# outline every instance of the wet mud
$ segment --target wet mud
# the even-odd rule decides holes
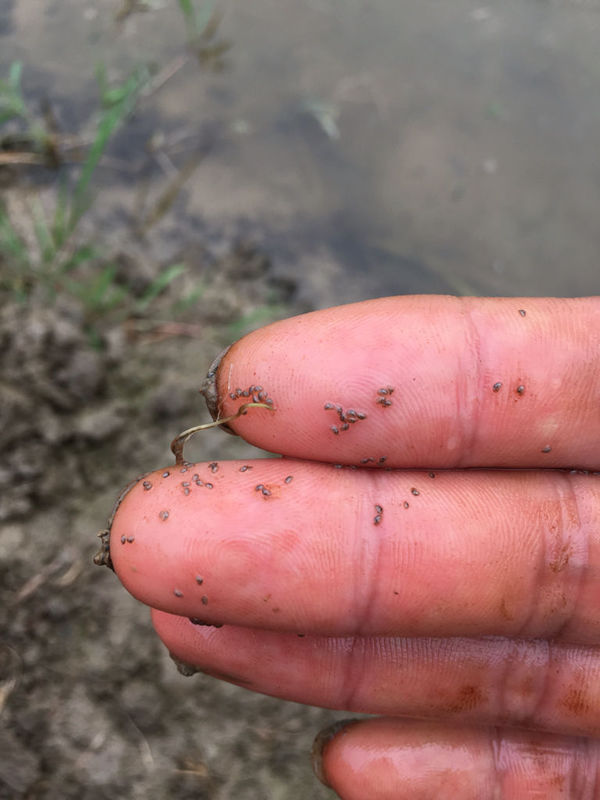
[[[80,308],[62,301],[54,308],[34,302],[25,307],[4,298],[0,315],[0,439],[4,455],[0,483],[0,799],[97,800],[120,797],[198,799],[331,797],[313,776],[308,755],[315,732],[336,717],[332,713],[259,696],[204,674],[188,679],[179,674],[152,629],[148,610],[127,594],[111,571],[95,569],[93,560],[111,567],[108,528],[134,474],[150,494],[148,470],[173,461],[168,444],[174,433],[208,417],[198,387],[213,356],[232,340],[228,321],[206,323],[212,312],[200,302],[195,316],[204,325],[204,337],[166,337],[157,342],[130,335],[122,325],[101,330],[102,346],[96,350],[90,343]],[[210,461],[202,481],[190,470],[176,478],[206,492],[220,476],[220,459],[256,457],[256,450],[235,437],[209,430],[185,449]],[[267,273],[248,293],[232,257],[221,264],[219,279],[225,305],[241,316],[272,291]],[[122,547],[136,547],[135,536],[126,536]],[[168,525],[168,511],[163,508],[161,519]]]

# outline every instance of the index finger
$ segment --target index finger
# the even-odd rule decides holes
[[[575,467],[597,470],[600,460],[600,298],[463,298],[436,296],[405,296],[365,301],[283,320],[249,334],[231,346],[212,366],[202,388],[214,419],[233,415],[249,398],[272,405],[273,413],[259,407],[232,422],[229,428],[253,444],[273,452],[307,459],[382,467]]]

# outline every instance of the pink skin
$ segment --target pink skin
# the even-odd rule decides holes
[[[548,769],[582,791],[572,797],[594,797],[597,746],[576,736],[600,737],[600,475],[568,473],[568,467],[600,470],[600,300],[409,298],[370,301],[280,322],[245,337],[227,352],[217,372],[221,416],[232,414],[247,398],[228,396],[260,383],[276,410],[253,409],[230,424],[244,439],[289,457],[243,463],[225,462],[213,473],[205,463],[150,474],[125,496],[112,524],[111,555],[117,574],[131,593],[152,607],[155,627],[171,653],[209,673],[264,693],[335,708],[429,719],[421,724],[386,720],[358,725],[338,734],[323,750],[322,774],[343,798],[492,797],[479,787],[493,785],[498,797],[566,797],[546,784]],[[329,402],[367,415],[342,428],[339,411],[323,408]],[[451,471],[456,466],[566,468],[559,470]],[[526,726],[536,733],[467,728],[463,725]],[[226,626],[215,628],[191,624],[189,616]],[[362,465],[355,471],[315,461]],[[459,728],[440,727],[436,721],[450,721]]]
[[[521,800],[527,798],[594,800],[598,796],[600,749],[599,742],[497,728],[476,729],[465,727],[450,728],[444,725],[404,720],[378,719],[365,721],[348,726],[326,746],[324,754],[326,769],[323,775],[344,800],[436,800],[440,798]]]

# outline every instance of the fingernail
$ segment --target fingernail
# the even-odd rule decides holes
[[[323,754],[326,747],[330,742],[334,738],[342,731],[356,724],[362,720],[351,717],[350,719],[342,720],[336,722],[322,730],[317,735],[312,745],[311,756],[312,768],[317,778],[326,786],[331,788],[325,776],[323,768]]]
[[[115,515],[120,505],[131,489],[150,473],[145,473],[128,483],[120,493],[114,504],[107,523],[107,528],[101,531],[97,534],[101,541],[100,548],[93,558],[93,562],[98,566],[105,566],[114,571],[114,568],[110,554],[110,539],[112,526]]]
[[[232,345],[229,345],[217,355],[211,364],[204,380],[200,388],[200,393],[204,396],[207,407],[213,419],[217,420],[219,416],[219,401],[217,389],[217,375],[221,362]],[[226,424],[222,424],[222,428],[233,435],[238,435]]]
[[[173,662],[174,662],[178,672],[186,677],[190,677],[197,673],[202,671],[193,665],[183,661],[179,659],[171,652],[169,652],[169,655]]]

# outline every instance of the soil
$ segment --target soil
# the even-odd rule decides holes
[[[103,798],[277,800],[333,797],[313,776],[308,755],[315,732],[344,715],[259,696],[200,674],[190,678],[180,675],[152,630],[148,610],[127,594],[111,571],[93,566],[92,558],[100,543],[95,534],[102,529],[119,490],[136,475],[172,461],[167,445],[177,432],[209,418],[197,391],[207,366],[232,337],[231,323],[272,302],[294,314],[293,285],[276,280],[267,257],[248,243],[234,248],[211,263],[205,292],[186,322],[170,328],[155,317],[110,324],[97,321],[93,347],[85,312],[65,296],[51,304],[34,298],[24,306],[4,296],[0,316],[0,439],[5,460],[0,470],[0,721],[0,798],[99,800]],[[192,458],[249,457],[255,449],[220,431],[211,431],[185,451]]]

